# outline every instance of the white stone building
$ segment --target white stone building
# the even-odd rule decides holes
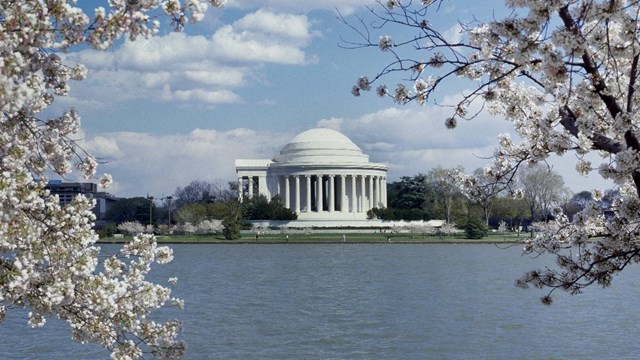
[[[279,194],[284,206],[298,214],[298,221],[350,221],[367,219],[367,211],[375,207],[382,208],[387,207],[386,184],[387,168],[385,164],[369,162],[369,158],[348,137],[337,131],[324,128],[316,128],[300,133],[272,159],[237,159],[235,163],[238,176],[240,200],[260,194],[270,199]]]

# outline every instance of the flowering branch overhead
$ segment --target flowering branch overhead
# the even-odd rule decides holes
[[[4,1],[0,6],[0,48],[1,53],[0,76],[0,322],[14,306],[30,309],[28,323],[34,327],[45,326],[47,317],[56,316],[68,322],[76,341],[97,343],[109,350],[113,358],[137,358],[146,352],[162,357],[177,358],[184,352],[184,345],[177,338],[180,326],[178,322],[158,323],[146,318],[150,311],[169,303],[182,306],[181,300],[172,298],[170,289],[144,280],[152,263],[162,264],[172,260],[171,249],[157,246],[155,238],[150,235],[139,235],[116,256],[108,258],[99,267],[97,237],[93,229],[93,200],[78,195],[70,205],[60,206],[57,198],[45,190],[47,170],[64,176],[73,170],[72,160],[87,179],[94,178],[99,162],[76,145],[73,138],[80,126],[80,115],[72,109],[57,117],[44,120],[37,117],[59,97],[68,95],[71,81],[82,81],[88,74],[82,64],[66,65],[58,54],[81,44],[100,50],[108,49],[125,34],[130,40],[156,35],[160,26],[159,17],[170,17],[174,30],[181,30],[187,23],[202,20],[208,2],[197,0],[111,0],[108,9],[97,7],[93,15],[86,14],[73,0],[45,1]],[[99,180],[105,188],[111,181],[111,175],[106,174]],[[222,6],[222,0],[209,0],[209,5]]]
[[[455,78],[466,79],[471,85],[471,90],[462,95],[462,100],[452,104],[452,115],[444,121],[447,128],[454,128],[458,119],[472,119],[476,114],[469,114],[470,104],[479,104],[482,109],[511,122],[520,142],[516,143],[507,135],[501,135],[494,156],[493,165],[482,173],[498,181],[510,180],[520,164],[544,162],[550,155],[576,154],[576,170],[584,175],[596,170],[603,178],[612,180],[621,190],[619,198],[606,208],[596,206],[597,201],[570,220],[558,212],[555,222],[525,245],[526,253],[550,253],[558,258],[558,268],[527,273],[518,283],[523,286],[527,284],[577,293],[590,284],[609,285],[612,276],[630,263],[640,262],[639,248],[636,239],[640,232],[640,149],[638,103],[638,64],[640,57],[640,4],[632,0],[603,0],[505,0],[511,12],[506,18],[485,22],[477,20],[459,25],[459,41],[449,40],[428,21],[437,14],[441,1],[416,2],[388,0],[369,10],[374,20],[364,31],[365,20],[359,20],[357,26],[342,18],[357,34],[359,41],[345,41],[345,47],[383,49],[382,56],[392,55],[387,65],[373,77],[361,77],[352,92],[359,95],[380,82],[397,74],[409,74],[392,90],[383,84],[378,85],[378,95],[391,97],[395,102],[402,104],[414,101],[420,105],[437,100],[439,90]],[[591,153],[599,155],[602,163],[596,165],[584,157]],[[466,177],[460,180],[472,191],[477,180]]]

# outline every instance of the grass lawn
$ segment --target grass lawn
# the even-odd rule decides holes
[[[204,235],[173,235],[167,236],[161,235],[157,236],[158,243],[173,243],[232,244],[263,243],[263,244],[278,243],[389,243],[506,243],[523,242],[529,234],[518,235],[513,233],[505,234],[492,234],[481,239],[466,239],[463,235],[449,236],[426,236],[406,234],[392,235],[389,242],[387,234],[373,233],[351,233],[343,234],[338,231],[334,233],[316,233],[308,235],[300,234],[291,234],[287,236],[283,234],[273,234],[261,235],[256,239],[255,234],[243,234],[240,240],[225,240],[222,236]],[[100,239],[100,243],[122,243],[127,241],[131,238],[111,238]]]

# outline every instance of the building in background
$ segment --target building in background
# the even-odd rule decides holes
[[[118,199],[108,193],[98,191],[97,184],[88,182],[64,182],[60,180],[50,180],[45,188],[53,195],[57,195],[59,198],[60,205],[66,205],[72,202],[73,198],[79,194],[96,201],[96,205],[93,210],[94,213],[98,221],[103,220],[108,209]]]
[[[240,200],[260,194],[270,199],[277,195],[281,198],[283,205],[298,214],[299,221],[361,221],[367,219],[367,212],[373,208],[383,208],[387,206],[386,188],[387,166],[380,163],[369,162],[369,157],[363,153],[361,149],[346,136],[335,130],[323,128],[316,128],[300,133],[272,159],[237,159],[235,163],[238,177],[238,195]]]

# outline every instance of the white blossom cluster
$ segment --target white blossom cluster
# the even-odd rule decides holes
[[[262,235],[267,234],[271,231],[270,230],[268,227],[268,226],[257,225],[253,225],[252,228],[252,233],[254,233],[256,235]]]
[[[193,234],[197,231],[197,227],[191,223],[189,222],[185,222],[180,228],[181,231],[187,234]]]
[[[224,228],[222,220],[216,219],[207,219],[200,222],[196,227],[196,232],[200,234],[221,234]]]
[[[527,252],[551,252],[559,258],[559,269],[532,273],[522,279],[522,283],[576,292],[592,283],[607,285],[612,274],[633,262],[640,262],[640,248],[634,240],[640,235],[639,195],[640,191],[640,95],[640,14],[640,2],[625,0],[506,0],[506,5],[513,10],[508,17],[486,23],[474,22],[463,26],[463,42],[451,45],[422,17],[433,13],[424,9],[431,4],[391,1],[381,4],[384,11],[374,13],[384,23],[402,23],[417,32],[404,38],[402,34],[381,34],[377,43],[370,40],[366,45],[387,51],[393,43],[393,54],[389,65],[366,84],[369,88],[386,75],[400,71],[408,72],[414,90],[401,83],[394,89],[377,93],[402,104],[413,101],[424,105],[439,85],[449,78],[457,77],[469,80],[473,85],[458,104],[451,104],[454,113],[445,122],[446,127],[455,128],[457,119],[473,118],[468,109],[474,103],[511,123],[519,138],[517,143],[507,135],[501,135],[495,152],[493,165],[485,169],[484,176],[497,182],[510,180],[520,164],[545,161],[551,154],[573,154],[576,158],[575,170],[584,175],[596,170],[603,178],[611,180],[622,189],[619,198],[606,208],[592,205],[569,220],[558,212],[555,226],[547,227],[525,246]],[[475,198],[484,196],[472,177],[458,179],[466,194]],[[580,247],[579,256],[566,256],[561,252],[575,246]],[[586,239],[602,239],[594,249],[584,246]],[[589,153],[600,155],[600,162],[584,158]],[[388,31],[393,28],[382,26],[374,30]]]
[[[139,222],[135,221],[129,221],[121,223],[117,227],[117,229],[121,232],[128,235],[134,235],[142,233],[144,233],[146,229],[144,225]]]
[[[491,171],[491,168],[486,168],[483,177],[466,174],[460,171],[451,172],[447,174],[447,178],[454,184],[457,186],[458,190],[468,198],[472,200],[482,201],[495,196],[491,182],[487,181],[488,177],[487,173]]]
[[[177,228],[178,231],[187,234],[202,234],[200,235],[209,234],[219,234],[223,231],[224,227],[222,220],[216,219],[205,219],[198,223],[194,224],[190,222],[186,222]]]
[[[80,115],[71,109],[59,116],[46,119],[38,117],[57,97],[68,95],[71,80],[83,80],[87,75],[87,69],[81,64],[65,64],[59,54],[82,44],[105,50],[125,34],[131,39],[153,35],[159,28],[158,15],[170,16],[175,28],[180,29],[187,21],[200,21],[207,6],[205,1],[110,0],[108,9],[98,7],[92,16],[76,6],[76,0],[24,0],[1,2],[0,7],[0,111],[0,321],[12,307],[30,308],[28,323],[36,328],[45,325],[47,317],[55,316],[68,322],[76,341],[97,343],[110,350],[113,358],[123,359],[138,358],[148,351],[160,357],[178,358],[184,351],[184,345],[176,339],[180,326],[175,320],[160,324],[147,318],[148,313],[168,302],[180,306],[180,300],[171,298],[171,289],[144,280],[152,263],[166,263],[172,259],[171,250],[158,246],[151,235],[139,235],[117,255],[104,260],[103,271],[98,271],[100,248],[94,245],[97,237],[92,228],[95,218],[91,210],[95,203],[79,195],[71,204],[62,207],[44,188],[48,170],[64,176],[77,167],[87,179],[95,177],[98,161],[75,146],[74,137],[80,126]],[[107,173],[99,182],[106,187],[112,180]],[[208,1],[215,6],[222,5],[220,0]]]

